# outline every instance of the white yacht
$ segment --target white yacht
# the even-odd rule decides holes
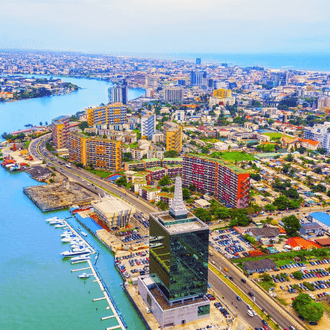
[[[86,279],[90,277],[90,275],[86,273],[82,273],[84,274],[78,275],[78,278]]]
[[[90,259],[90,256],[86,254],[84,255],[71,258],[71,262],[82,261],[86,261]]]
[[[84,248],[82,249],[76,249],[62,252],[61,255],[64,257],[70,257],[82,255],[88,254],[91,252],[88,249]]]

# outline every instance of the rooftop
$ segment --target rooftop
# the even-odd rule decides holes
[[[107,196],[98,201],[93,201],[92,204],[93,207],[106,214],[113,213],[117,213],[131,209],[133,209],[133,207],[119,199],[112,196]]]
[[[213,161],[218,163],[228,168],[234,172],[238,174],[243,174],[248,173],[247,171],[237,166],[229,164],[229,163],[222,159],[214,158],[205,156],[198,154],[187,154],[186,156],[194,157],[204,159],[208,161]]]

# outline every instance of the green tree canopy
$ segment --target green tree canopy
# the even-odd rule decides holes
[[[159,182],[160,186],[164,186],[168,185],[171,181],[171,180],[169,175],[165,175],[164,177],[159,180]]]
[[[212,220],[211,213],[210,211],[202,208],[196,208],[194,212],[195,216],[202,220],[202,221],[207,222],[211,221]]]
[[[301,225],[299,220],[295,215],[292,215],[285,217],[282,219],[283,225],[284,223],[284,228],[289,236],[296,236],[297,234],[297,230],[298,232],[301,227]]]
[[[84,130],[85,128],[89,128],[87,127],[89,126],[87,121],[84,121],[82,122],[78,125],[81,130]]]
[[[313,301],[308,294],[302,293],[300,293],[294,300],[292,304],[293,309],[300,315],[304,317],[309,322],[313,321],[317,322],[318,321],[322,318],[324,311],[324,309],[322,305]]]
[[[178,152],[174,150],[171,150],[164,152],[164,157],[167,158],[174,158],[178,156]]]

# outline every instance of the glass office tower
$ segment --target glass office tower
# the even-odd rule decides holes
[[[204,295],[207,291],[208,275],[208,249],[209,229],[205,224],[185,209],[182,199],[182,192],[181,177],[176,177],[176,183],[174,200],[169,212],[164,212],[154,213],[150,215],[150,240],[149,244],[150,256],[150,275],[153,279],[168,301],[171,303],[193,300]]]

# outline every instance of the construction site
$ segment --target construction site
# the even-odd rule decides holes
[[[61,183],[57,183],[45,185],[41,185],[28,187],[24,188],[23,191],[33,202],[42,212],[46,212],[51,211],[69,208],[73,205],[87,205],[91,203],[91,201],[98,197],[97,195],[91,192],[78,184],[74,182],[70,182],[66,180]]]

